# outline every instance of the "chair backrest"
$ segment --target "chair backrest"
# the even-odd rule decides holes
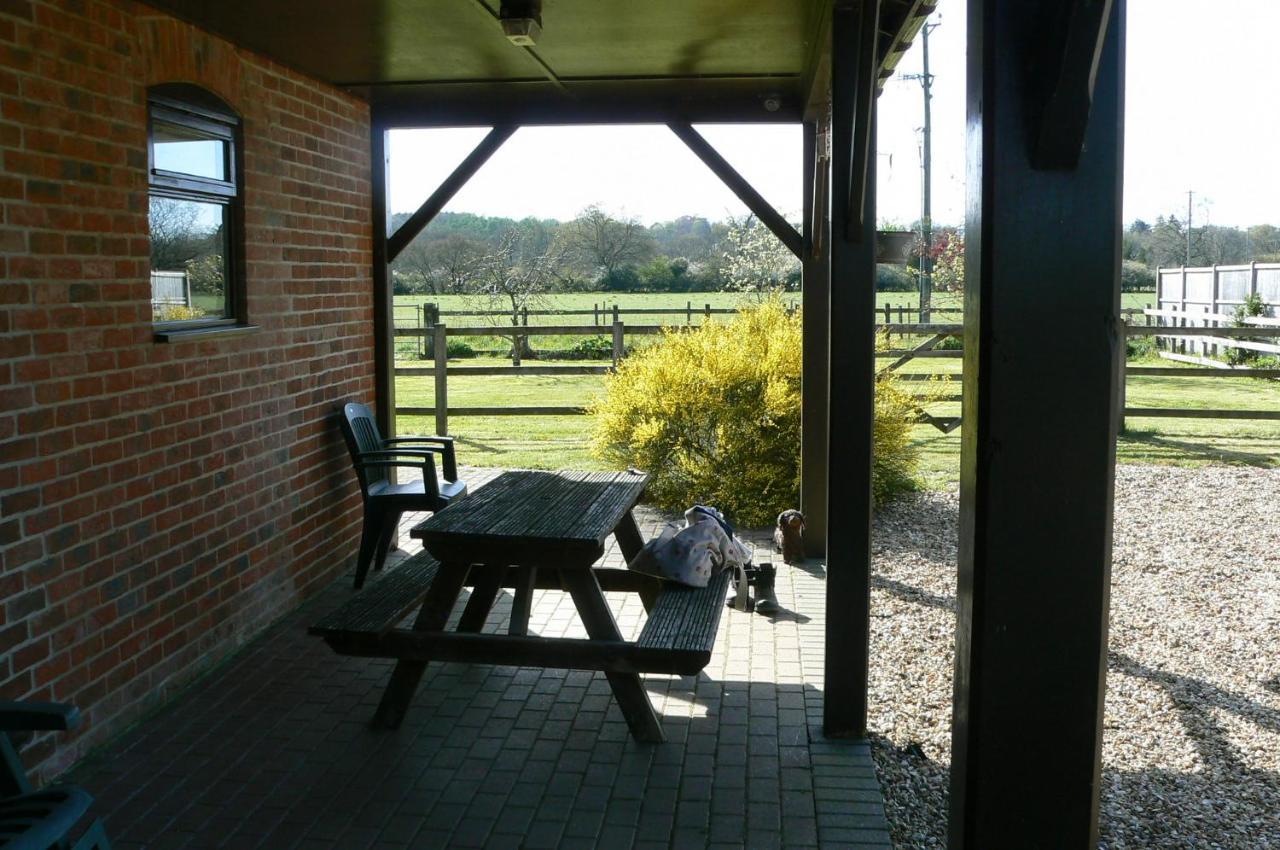
[[[344,438],[353,462],[355,464],[364,452],[384,450],[383,438],[378,430],[375,417],[367,406],[353,402],[344,405],[341,424]],[[356,469],[363,494],[366,498],[371,485],[387,480],[386,467],[363,468],[357,464]]]

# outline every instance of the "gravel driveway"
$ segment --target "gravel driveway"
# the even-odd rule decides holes
[[[1280,848],[1280,471],[1237,467],[1120,466],[1117,475],[1109,672],[1105,717],[1100,848]],[[896,845],[901,848],[944,847],[949,762],[958,496],[953,491],[913,495],[883,510],[877,518],[872,608],[871,728],[873,748]]]

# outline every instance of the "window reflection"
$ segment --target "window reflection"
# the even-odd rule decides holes
[[[226,155],[226,144],[223,140],[209,137],[194,129],[157,121],[152,124],[153,168],[217,180],[227,180]]]
[[[229,317],[231,313],[227,290],[227,207],[221,204],[158,196],[150,197],[149,219],[151,236],[151,277],[154,320],[159,322]]]

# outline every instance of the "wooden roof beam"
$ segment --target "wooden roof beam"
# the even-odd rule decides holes
[[[515,125],[501,125],[493,128],[489,133],[408,219],[387,239],[386,262],[391,263],[418,234],[438,215],[441,210],[517,129]]]
[[[1052,35],[1038,61],[1039,78],[1043,87],[1028,94],[1041,102],[1029,104],[1030,111],[1041,110],[1032,141],[1031,159],[1034,167],[1044,170],[1074,170],[1080,158],[1091,110],[1098,67],[1107,31],[1113,0],[1076,0],[1061,11],[1062,25],[1049,28],[1046,32],[1059,34],[1055,40]]]

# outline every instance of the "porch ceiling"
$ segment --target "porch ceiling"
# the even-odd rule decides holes
[[[825,87],[811,84],[825,68],[827,0],[649,0],[643,3],[594,0],[543,0],[541,35],[533,48],[516,47],[506,40],[498,22],[499,0],[380,0],[364,3],[333,0],[149,0],[154,5],[264,55],[370,99],[380,119],[394,123],[467,124],[671,120],[795,121],[825,97]],[[921,0],[883,0],[882,66],[887,75],[933,6]]]

